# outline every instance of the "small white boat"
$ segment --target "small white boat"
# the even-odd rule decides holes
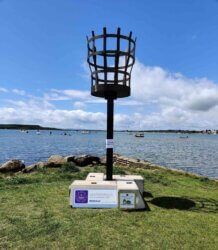
[[[89,134],[91,132],[89,131],[81,131],[81,134]]]
[[[144,137],[144,133],[137,133],[136,132],[135,137]]]
[[[39,135],[42,133],[39,131],[37,131],[36,134]]]

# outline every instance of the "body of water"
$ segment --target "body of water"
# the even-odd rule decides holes
[[[179,138],[182,135],[170,133],[146,133],[143,138],[134,137],[134,133],[122,132],[115,132],[114,139],[114,152],[127,156],[147,160],[153,163],[171,168],[176,168],[214,178],[218,178],[218,135],[189,134],[187,139]],[[67,155],[90,154],[101,156],[105,154],[105,143],[106,133],[101,131],[97,132],[92,132],[88,134],[81,134],[81,132],[72,131],[53,131],[50,136],[50,131],[43,131],[39,134],[34,131],[30,131],[26,133],[15,130],[0,130],[0,164],[10,159],[20,159],[25,161],[26,165],[40,161],[45,161],[53,154]]]

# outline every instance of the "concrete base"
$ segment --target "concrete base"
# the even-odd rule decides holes
[[[104,173],[89,173],[86,178],[86,181],[101,181],[105,180],[105,176]]]
[[[138,188],[142,195],[143,195],[144,189],[144,178],[142,176],[138,175],[113,175],[113,180],[120,181],[134,181],[136,184]],[[106,176],[105,177],[106,179]]]
[[[130,210],[135,209],[144,209],[147,207],[144,201],[143,196],[144,184],[144,180],[141,176],[133,175],[113,175],[113,181],[106,181],[103,173],[89,173],[86,180],[77,180],[72,183],[69,188],[70,190],[70,206],[77,208],[117,208]]]

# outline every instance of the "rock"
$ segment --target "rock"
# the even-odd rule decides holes
[[[114,160],[115,164],[129,167],[144,168],[151,168],[151,166],[150,162],[144,160],[136,159],[131,158],[123,156],[116,154],[114,154]]]
[[[106,156],[102,156],[100,159],[100,164],[105,165],[106,165],[106,159],[107,161]],[[113,156],[113,162],[116,162],[117,160],[117,158],[121,157],[121,155],[114,153]]]
[[[47,167],[58,167],[64,164],[65,162],[66,164],[66,159],[63,157],[59,155],[52,155],[48,160],[48,161]]]
[[[24,173],[30,173],[35,171],[41,169],[48,167],[51,167],[51,163],[52,164],[54,163],[42,162],[38,162],[38,163],[27,166],[21,171]]]
[[[12,160],[10,160],[0,166],[0,172],[16,172],[20,171],[25,168],[25,163],[24,165],[23,161],[14,159]]]
[[[106,156],[104,156],[100,158],[100,162],[102,165],[106,165]]]
[[[95,156],[87,155],[82,155],[80,156],[76,156],[74,157],[74,161],[76,164],[77,165],[81,167],[96,163],[99,164],[100,162],[100,158]]]
[[[36,164],[38,169],[42,169],[49,166],[49,163],[47,162],[39,162]]]
[[[29,173],[35,171],[37,168],[37,164],[34,164],[27,166],[21,171],[24,173]]]
[[[67,156],[64,158],[67,163],[72,162],[74,162],[75,156],[71,155],[72,156]]]

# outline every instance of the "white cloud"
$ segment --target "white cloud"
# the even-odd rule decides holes
[[[128,99],[130,100],[120,99],[121,100],[118,99],[116,103],[117,105],[126,106],[140,106],[145,105],[144,103],[140,101],[134,100]]]
[[[106,118],[105,114],[98,112],[87,112],[82,110],[76,109],[78,110],[72,110],[56,109],[51,106],[47,102],[32,100],[26,102],[22,101],[10,101],[9,103],[12,107],[6,107],[0,108],[0,117],[1,123],[15,123],[40,124],[46,126],[50,126],[64,128],[87,128],[87,126],[90,128],[104,128],[104,122]]]
[[[57,89],[52,89],[50,92],[45,94],[44,97],[46,100],[51,101],[55,101],[74,100],[81,100],[79,101],[75,101],[74,104],[75,107],[80,107],[83,109],[86,105],[87,104],[102,104],[106,103],[106,100],[102,98],[97,98],[93,96],[91,96],[90,91],[84,91],[72,89],[63,90]],[[117,99],[116,102],[117,105],[126,106],[139,106],[144,104],[145,103],[136,100],[126,99],[128,100],[122,99]]]
[[[115,129],[218,129],[218,84],[215,83],[205,78],[188,78],[179,73],[170,73],[159,67],[148,67],[137,61],[136,62],[132,76],[132,96],[129,98],[116,100],[116,105],[119,105],[123,113],[115,113]],[[106,114],[99,112],[92,112],[92,104],[106,105],[106,101],[102,98],[95,98],[90,95],[90,90],[85,91],[72,89],[53,89],[40,97],[36,97],[25,94],[25,100],[8,101],[7,105],[0,108],[0,119],[1,123],[34,123],[46,126],[50,126],[66,128],[79,128],[102,129],[106,129]],[[55,101],[59,101],[58,106],[64,99],[74,103],[72,109],[57,108]],[[85,108],[91,111],[84,111]]]
[[[139,101],[146,102],[154,103],[158,104],[161,108],[170,107],[176,107],[180,108],[184,110],[195,111],[207,111],[214,108],[218,105],[218,85],[211,81],[205,78],[201,78],[197,79],[187,78],[180,73],[176,73],[172,74],[163,69],[159,67],[148,67],[136,61],[133,72],[132,79],[132,94],[133,98]]]
[[[56,89],[52,89],[50,92],[45,94],[44,98],[51,101],[54,100],[58,100],[62,101],[63,100],[80,99],[88,99],[90,97],[90,93],[89,91],[85,91],[72,89],[62,90]]]
[[[145,104],[144,109],[156,106],[157,112],[150,112],[150,114],[141,119],[141,127],[147,128],[151,127],[162,128],[182,128],[195,129],[214,128],[218,128],[218,118],[217,114],[218,108],[218,84],[211,81],[206,78],[188,78],[179,73],[170,73],[159,67],[147,67],[136,60],[132,76],[132,99],[141,102]]]
[[[2,92],[7,93],[8,91],[6,88],[0,87],[0,92]]]
[[[25,95],[26,94],[25,90],[16,89],[12,89],[12,92],[18,95]]]
[[[84,102],[76,101],[77,102],[73,102],[75,103],[73,104],[75,109],[82,109],[82,110],[86,108],[86,104]]]

